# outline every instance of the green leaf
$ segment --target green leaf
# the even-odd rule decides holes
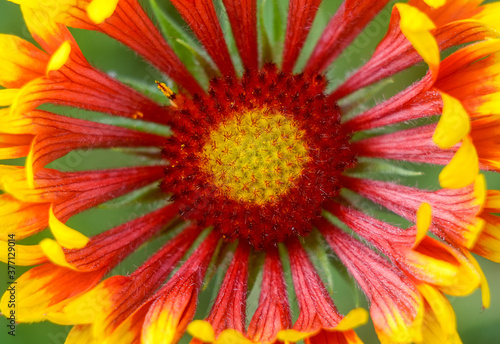
[[[280,4],[279,0],[263,0],[260,5],[259,10],[259,25],[260,31],[263,61],[264,63],[273,61],[278,63],[281,58],[285,31],[286,13],[286,9]]]
[[[222,2],[222,0],[217,0],[215,3],[220,25],[229,51],[230,55],[235,66],[234,66],[237,71],[243,70],[242,63],[236,43],[232,30],[231,25],[225,7]]]
[[[165,195],[159,188],[157,183],[154,183],[138,190],[133,191],[121,197],[115,199],[111,201],[105,203],[98,206],[98,208],[105,209],[116,209],[135,204],[140,203],[142,204],[147,203],[151,203],[164,200],[165,199]]]
[[[248,267],[249,268],[248,279],[247,287],[249,292],[253,290],[255,286],[260,292],[260,286],[255,284],[259,279],[259,274],[261,274],[263,270],[263,267],[265,259],[265,255],[262,253],[258,253],[251,256]]]
[[[356,167],[347,171],[346,174],[357,177],[368,177],[372,178],[376,174],[387,176],[388,175],[406,177],[412,177],[419,176],[423,174],[422,172],[409,169],[394,164],[385,160],[369,158],[360,158],[358,163]]]
[[[369,107],[374,106],[373,101],[377,98],[376,96],[381,94],[383,89],[387,86],[394,83],[394,80],[391,78],[387,78],[371,86],[366,87],[338,101],[341,108],[341,111],[343,115],[343,120],[347,120],[362,112],[367,105]],[[367,104],[364,107],[363,104]]]
[[[273,36],[272,37],[275,44],[279,42],[283,42],[286,30],[285,25],[287,15],[285,7],[281,6],[279,0],[272,0],[273,4],[272,32]]]
[[[172,133],[170,127],[162,125],[155,123],[144,121],[138,119],[134,119],[115,116],[107,116],[99,120],[100,123],[102,123],[122,127],[132,129],[139,131],[162,136],[170,136]]]
[[[168,104],[168,100],[158,88],[155,82],[146,82],[127,77],[124,77],[117,75],[116,78],[123,83],[131,87],[150,98],[156,102],[162,104]],[[172,84],[167,86],[172,87]]]
[[[323,273],[321,275],[329,293],[332,294],[334,293],[334,284],[333,273],[327,249],[328,245],[325,240],[317,230],[314,230],[309,236],[305,238],[305,247],[310,254],[309,255],[314,264],[321,269],[317,269]]]
[[[212,62],[206,58],[204,54],[200,53],[200,51],[195,48],[188,43],[179,39],[175,40],[183,46],[192,53],[194,57],[200,66],[203,70],[207,78],[207,80],[209,80],[219,75],[219,74],[215,67],[214,67]]]
[[[193,51],[197,51],[197,55],[203,55],[202,50],[190,34],[179,25],[177,23],[170,15],[159,6],[156,0],[150,0],[151,7],[158,21],[158,24],[166,40],[189,71],[196,77],[200,76],[199,66],[197,64],[199,60],[193,53]],[[204,83],[209,77],[204,80],[197,80],[201,83]],[[186,47],[190,47],[192,49],[186,49]]]

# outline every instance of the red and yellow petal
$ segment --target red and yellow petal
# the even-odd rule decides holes
[[[11,88],[16,89],[21,87],[28,82],[44,75],[47,64],[49,60],[49,55],[38,49],[35,45],[15,36],[2,34],[0,37],[0,84],[6,88]]]
[[[105,274],[106,270],[97,270],[86,273],[72,270],[49,263],[44,264],[31,269],[16,280],[16,295],[17,303],[16,320],[20,322],[38,322],[46,319],[46,312],[49,307],[71,297],[78,295],[92,288]],[[0,307],[4,313],[8,311],[7,305],[8,295],[6,292],[0,302]],[[73,286],[68,289],[68,285]]]
[[[461,341],[457,332],[455,315],[452,307],[447,298],[433,287],[425,284],[419,284],[417,286],[425,301],[425,313],[422,328],[422,339],[419,343],[439,344],[443,343],[452,344],[461,344]]]
[[[172,278],[151,298],[140,306],[130,315],[120,323],[115,324],[117,328],[110,334],[104,337],[107,344],[117,343],[139,343],[142,335],[145,339],[152,338],[163,338],[165,328],[176,331],[170,335],[175,339],[183,332],[188,323],[192,318],[196,300],[196,295],[200,290],[202,281],[219,241],[219,236],[215,233],[211,233],[200,245]],[[171,320],[166,323],[156,323],[159,318]],[[151,331],[151,325],[160,332]],[[186,295],[179,293],[179,291],[187,291]],[[187,310],[186,314],[181,310]]]
[[[19,240],[32,235],[46,228],[48,224],[48,213],[50,206],[48,203],[33,203],[21,201],[8,194],[0,195],[0,221],[2,225],[0,229],[0,235],[15,234],[17,240]]]
[[[423,202],[428,203],[432,210],[432,222],[429,230],[446,240],[457,245],[461,245],[469,248],[473,246],[484,226],[484,221],[479,217],[484,200],[484,195],[486,188],[483,176],[479,175],[472,183],[462,188],[452,189],[444,189],[436,191],[427,191],[391,183],[369,180],[346,178],[344,184],[350,189],[378,203],[397,214],[415,223],[417,211]]]
[[[216,299],[206,320],[213,328],[215,334],[215,338],[219,337],[223,331],[231,329],[243,334],[245,331],[245,318],[248,266],[248,262],[250,251],[250,247],[246,244],[240,243],[237,248],[232,261],[229,267]],[[197,338],[192,341],[195,343],[200,343],[202,342]],[[191,334],[196,335],[194,334],[191,329]]]
[[[45,37],[49,36],[45,27],[34,24],[37,15],[49,19],[48,27],[60,23],[71,27],[89,30],[98,30],[116,39],[146,58],[149,62],[168,75],[190,93],[203,93],[203,90],[165,41],[156,27],[136,0],[108,1],[92,1],[88,0],[80,1],[71,0],[38,2],[27,0],[18,0],[32,27],[31,32],[42,32]]]
[[[294,342],[302,340],[309,341],[317,335],[324,331],[332,332],[337,332],[336,336],[345,341],[352,339],[355,344],[357,336],[351,331],[357,327],[364,324],[368,319],[367,312],[361,308],[357,308],[351,311],[345,316],[341,315],[337,310],[324,285],[314,267],[308,257],[307,253],[298,241],[294,240],[287,243],[287,247],[290,260],[290,264],[295,291],[300,312],[299,316],[292,329],[286,329],[278,332],[277,338],[282,341]]]
[[[421,296],[413,282],[397,268],[370,249],[340,230],[332,226],[324,226],[321,230],[327,241],[370,300],[370,313],[377,333],[382,343],[407,343],[421,340],[421,329],[424,310]],[[393,294],[393,290],[398,290],[398,295]]]
[[[498,67],[498,59],[500,48],[500,40],[496,39],[492,39],[474,44],[458,50],[443,61],[439,77],[436,82],[435,87],[460,101],[470,117],[474,119],[492,115],[498,113],[498,96],[500,89],[500,71]]]
[[[14,256],[11,255],[9,249],[9,242],[0,240],[0,248],[1,250],[0,261],[7,264],[13,264],[20,266],[29,266],[36,265],[47,262],[48,260],[45,254],[39,245],[22,245],[16,243],[15,248],[13,252]],[[5,238],[9,238],[6,235]]]
[[[500,134],[500,119],[497,115],[493,115],[486,117],[471,121],[472,129],[470,135],[474,143],[474,146],[477,152],[481,169],[487,170],[500,171],[500,140],[498,139]]]
[[[408,5],[413,7],[421,14],[429,18],[436,27],[429,32],[438,44],[441,51],[456,45],[498,37],[497,22],[491,18],[494,16],[485,16],[488,10],[485,6],[480,6],[480,1],[448,1],[441,7],[431,7],[422,0],[409,1]],[[365,64],[331,95],[337,100],[355,91],[407,68],[422,60],[422,58],[402,33],[400,26],[401,16],[397,8],[401,8],[401,4],[396,4],[393,10],[387,34],[379,44],[370,60]],[[434,67],[436,53],[434,48],[428,51],[420,51]],[[420,41],[425,44],[430,41]],[[431,55],[426,55],[432,51]]]

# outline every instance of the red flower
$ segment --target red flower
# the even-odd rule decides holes
[[[500,172],[499,134],[498,4],[480,5],[480,1],[411,1],[393,6],[388,30],[369,60],[334,90],[328,87],[331,66],[389,1],[344,0],[317,39],[309,57],[304,49],[322,2],[315,0],[289,0],[286,30],[280,33],[281,8],[252,0],[223,0],[224,13],[209,0],[170,1],[191,31],[187,33],[169,13],[152,0],[152,11],[158,16],[159,30],[136,0],[19,1],[29,30],[39,46],[6,34],[0,40],[0,148],[0,159],[26,158],[25,166],[0,165],[1,251],[7,253],[10,246],[49,227],[52,236],[35,245],[16,244],[15,264],[38,265],[17,279],[16,322],[50,321],[73,326],[66,343],[177,343],[187,330],[194,343],[361,343],[354,329],[368,321],[368,311],[356,307],[343,316],[331,299],[331,285],[324,282],[319,266],[330,270],[328,253],[333,252],[367,297],[371,318],[381,343],[459,343],[453,310],[444,295],[465,296],[481,286],[484,306],[490,306],[488,283],[472,253],[500,262],[499,191],[488,190],[480,169]],[[127,85],[90,65],[67,27],[99,31],[128,46],[170,80],[168,84],[156,81],[168,104],[158,102],[159,91],[135,81]],[[355,92],[423,61],[430,67],[426,76],[380,104],[368,107]],[[89,237],[81,232],[96,233],[65,224],[74,216],[111,201],[117,206],[135,203],[134,214],[115,227]],[[128,154],[127,167],[69,171],[59,168],[61,159],[76,151],[117,148]],[[385,179],[412,173],[384,159],[445,166],[438,177],[441,189],[425,190]],[[116,271],[145,244],[159,250],[131,273]],[[397,215],[414,225],[404,229],[376,216],[369,201],[383,208],[383,214]],[[104,114],[91,120],[66,116],[67,106]],[[0,303],[1,312],[8,315],[10,293],[4,294]],[[197,304],[212,300],[211,310],[204,314]],[[47,111],[47,104],[63,106],[57,114]],[[440,52],[452,47],[457,49],[441,61]],[[206,284],[213,284],[214,298],[203,292]],[[227,15],[230,29],[221,24],[220,15]],[[2,253],[2,260],[11,263],[12,257]],[[268,20],[275,26],[271,35]],[[292,310],[299,310],[293,321]]]

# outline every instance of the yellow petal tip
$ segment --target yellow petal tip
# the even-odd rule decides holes
[[[89,240],[89,238],[77,231],[69,227],[57,219],[51,206],[49,214],[49,226],[53,235],[59,244],[64,247],[70,249],[77,249],[85,247]]]
[[[367,311],[363,308],[355,308],[348,313],[340,322],[335,328],[335,330],[340,331],[345,331],[353,329],[358,327],[367,323],[369,319],[369,315]]]
[[[45,255],[50,259],[50,261],[57,265],[70,268],[76,270],[75,268],[66,261],[64,252],[61,246],[55,241],[51,239],[47,238],[40,241],[40,246]]]
[[[215,342],[215,333],[212,326],[209,322],[202,320],[194,320],[189,324],[187,328],[187,332],[192,336],[205,342],[211,343]]]
[[[107,19],[112,16],[118,4],[118,0],[94,0],[87,6],[87,14],[91,21],[97,24],[101,24]]]
[[[425,3],[429,6],[433,8],[438,8],[442,6],[446,3],[446,0],[424,0]]]
[[[403,3],[399,3],[395,5],[401,17],[400,22],[400,27],[401,31],[422,58],[428,64],[434,78],[437,78],[440,61],[440,53],[436,38],[429,32],[436,27],[432,20],[424,13],[415,7]]]
[[[417,230],[414,247],[418,246],[418,245],[426,235],[432,221],[432,209],[430,204],[424,202],[420,206],[417,211],[416,216],[416,226]]]
[[[51,71],[59,70],[61,67],[65,65],[69,58],[71,51],[71,45],[69,41],[64,41],[59,47],[52,55],[46,68],[46,74],[47,74]]]
[[[447,149],[452,147],[463,139],[471,130],[470,118],[467,112],[464,108],[459,100],[446,94],[447,93],[440,92],[443,100],[443,109],[442,114],[432,138],[435,144],[442,149]]]
[[[462,188],[476,181],[479,171],[479,162],[476,150],[471,138],[467,135],[463,140],[461,146],[455,154],[447,166],[444,167],[439,176],[439,181],[442,188]]]

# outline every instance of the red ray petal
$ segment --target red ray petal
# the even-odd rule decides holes
[[[247,331],[247,336],[257,342],[274,342],[279,331],[291,328],[292,324],[290,309],[286,287],[283,275],[283,270],[277,249],[268,249],[265,262],[259,302],[259,305],[252,318]]]
[[[29,118],[33,121],[34,130],[37,134],[32,145],[32,162],[34,173],[49,163],[59,158],[76,149],[123,147],[142,147],[153,146],[160,147],[165,139],[159,136],[119,127],[63,116],[56,115],[48,112],[40,111],[34,111],[28,114]]]
[[[96,25],[99,30],[107,34],[128,46],[142,56],[159,69],[192,94],[199,93],[204,93],[204,91],[182,63],[151,21],[140,5],[137,0],[123,0],[118,3],[117,8],[112,16],[102,24]]]
[[[436,91],[430,89],[432,85],[432,76],[429,72],[420,82],[416,83],[389,99],[360,114],[344,123],[345,127],[355,131],[366,130],[398,123],[428,116],[441,114],[442,110],[442,99],[440,94]]]
[[[232,261],[227,271],[222,285],[209,315],[206,320],[211,323],[217,337],[223,330],[230,329],[235,329],[241,333],[245,333],[246,303],[248,265],[248,261],[250,250],[249,246],[245,244],[239,244]]]
[[[0,197],[0,223],[2,223],[2,235],[10,232],[16,234],[16,240],[19,240],[34,234],[46,228],[48,224],[48,217],[50,205],[46,203],[39,203],[23,202],[15,198],[9,194],[2,194]]]
[[[180,260],[197,237],[200,230],[194,226],[190,226],[175,237],[167,242],[162,249],[149,259],[129,276],[114,276],[103,282],[102,287],[111,290],[110,300],[112,304],[111,308],[106,310],[102,315],[98,316],[98,322],[95,326],[104,331],[98,336],[105,336],[110,334],[121,323],[129,316],[155,292],[174,269]]]
[[[257,31],[256,0],[223,0],[231,24],[232,30],[243,64],[246,69],[258,69],[258,58]]]
[[[292,329],[303,332],[314,332],[325,328],[330,329],[335,328],[342,319],[326,289],[314,267],[310,261],[306,252],[297,240],[293,240],[287,244],[287,247],[290,260],[290,265],[296,294],[300,312],[299,316]]]
[[[233,76],[235,73],[232,61],[216,14],[214,6],[212,1],[200,0],[170,0],[201,42],[223,75]]]
[[[66,261],[80,270],[90,271],[107,267],[113,267],[127,256],[143,243],[160,231],[178,214],[178,208],[175,204],[171,204],[157,210],[104,232],[91,238],[88,244],[83,249],[64,249]]]
[[[152,298],[136,309],[134,313],[124,320],[110,336],[109,341],[112,343],[118,343],[123,342],[125,336],[128,343],[140,343],[141,332],[145,326],[149,326],[151,321],[163,305],[164,309],[160,310],[167,312],[172,311],[172,307],[177,306],[174,310],[192,310],[192,303],[196,302],[198,293],[201,287],[203,279],[219,240],[218,234],[212,232],[199,246],[177,272]],[[175,314],[178,320],[184,316],[182,324],[177,329],[181,334],[194,314],[189,311],[184,314]],[[145,322],[147,317],[148,322]]]
[[[415,226],[407,229],[402,229],[376,219],[352,208],[347,208],[332,202],[326,205],[326,209],[331,212],[359,235],[366,239],[385,255],[408,275],[417,280],[432,284],[447,293],[454,295],[467,295],[477,288],[479,281],[477,273],[461,252],[449,245],[428,236],[424,237],[415,248],[415,242],[417,231]],[[331,226],[324,218],[322,222],[316,222],[319,229],[328,230]]]
[[[283,56],[282,70],[287,73],[292,71],[301,50],[309,32],[320,4],[322,0],[291,0],[289,4],[288,20],[286,32]]]
[[[398,131],[394,133],[382,135],[358,141],[352,143],[352,149],[360,156],[374,157],[397,160],[418,162],[442,165],[448,164],[458,148],[455,146],[447,150],[440,149],[431,139],[437,125],[429,125],[410,129]]]
[[[388,2],[388,0],[371,1],[367,0],[345,0],[332,18],[319,40],[309,60],[305,69],[306,72],[313,72],[320,73],[326,70],[329,65],[355,38],[375,16]]]
[[[89,65],[76,45],[72,44],[72,52],[66,64],[56,71],[52,71],[46,76],[36,79],[25,85],[19,97],[15,111],[26,112],[34,109],[44,103],[72,106],[94,111],[103,112],[131,118],[137,118],[160,123],[167,123],[169,110],[162,107],[140,93],[128,87]]]
[[[432,208],[432,222],[430,230],[437,235],[453,243],[466,246],[466,238],[471,237],[465,233],[471,232],[471,227],[475,227],[479,225],[477,216],[480,214],[481,206],[476,197],[473,185],[458,189],[443,189],[435,191],[428,191],[386,182],[353,178],[346,178],[344,186],[382,205],[397,214],[413,222],[416,222],[416,214],[418,209],[423,202],[430,204]]]
[[[33,18],[49,18],[70,27],[100,31],[119,41],[129,47],[147,60],[161,71],[166,74],[190,93],[203,93],[204,91],[178,58],[151,21],[137,0],[120,0],[112,15],[101,24],[96,24],[88,17],[86,9],[90,2],[89,0],[83,0],[71,3],[47,5],[31,4],[21,7],[25,16],[33,20]],[[41,33],[44,37],[39,37],[37,25],[31,25],[27,22],[34,37],[44,49],[54,49],[64,40],[71,35],[49,35]],[[63,26],[61,31],[66,32]],[[49,8],[51,13],[46,13]]]
[[[163,339],[165,335],[162,329],[167,328],[176,332],[170,336],[175,344],[183,334],[188,324],[193,318],[195,314],[199,292],[202,286],[203,280],[209,264],[220,237],[213,231],[189,259],[179,270],[155,296],[154,302],[149,309],[142,328],[142,337],[144,342],[148,342],[145,338],[151,339],[149,342],[158,342],[159,337]],[[165,323],[164,318],[165,314],[170,322]]]

